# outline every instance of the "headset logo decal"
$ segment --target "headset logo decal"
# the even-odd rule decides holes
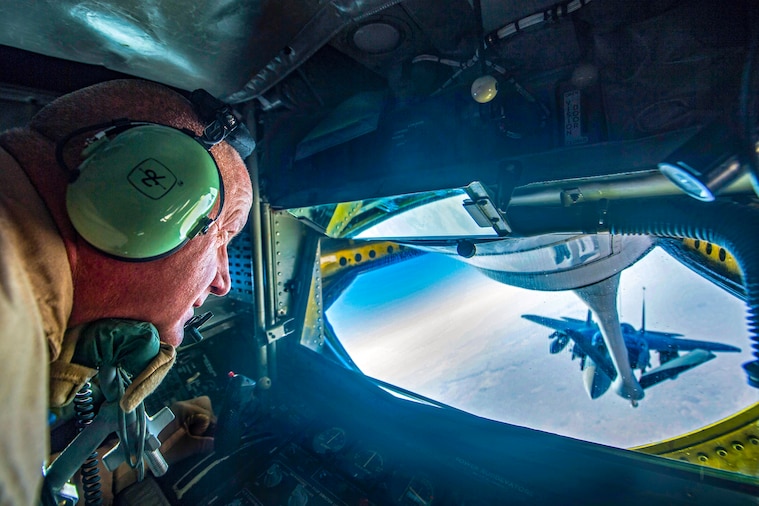
[[[167,194],[174,186],[177,182],[176,176],[164,165],[152,158],[148,158],[136,166],[130,173],[128,177],[129,182],[139,191],[151,199],[158,200]]]

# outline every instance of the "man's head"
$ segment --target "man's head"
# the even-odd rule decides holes
[[[73,231],[60,203],[62,195],[51,196],[55,202],[50,206],[50,195],[43,195],[61,227],[73,270],[74,301],[70,326],[105,317],[118,317],[149,321],[156,325],[164,341],[176,345],[181,341],[184,322],[191,317],[193,308],[203,303],[209,294],[224,295],[231,289],[226,247],[232,237],[241,231],[246,221],[252,198],[251,185],[246,168],[237,152],[223,141],[209,150],[219,167],[224,187],[225,202],[221,213],[206,234],[195,237],[176,252],[162,259],[135,263],[115,259],[94,248]],[[205,126],[199,119],[192,106],[184,97],[162,86],[135,80],[119,80],[92,86],[60,98],[38,113],[29,124],[30,128],[54,143],[58,143],[72,132],[80,128],[123,118],[189,130],[199,135]],[[67,165],[74,168],[81,163],[84,138],[97,132],[90,132],[70,139],[63,153]]]

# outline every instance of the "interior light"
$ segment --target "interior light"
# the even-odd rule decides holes
[[[692,197],[702,201],[712,201],[716,199],[713,191],[704,183],[699,178],[698,172],[681,161],[677,163],[662,162],[658,166],[659,170],[674,184],[684,192]]]
[[[745,171],[736,154],[739,150],[738,137],[730,128],[716,121],[700,131],[657,166],[659,170],[673,183],[687,194],[696,199],[709,202],[714,200],[717,193],[741,176]]]
[[[473,99],[479,103],[488,103],[494,99],[498,90],[497,82],[496,78],[491,75],[485,75],[478,78],[472,83],[471,90],[471,95]]]

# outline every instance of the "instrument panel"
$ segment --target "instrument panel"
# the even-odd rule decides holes
[[[425,506],[435,504],[435,489],[430,478],[422,473],[416,474],[395,459],[387,461],[385,454],[352,430],[302,418],[301,414],[280,406],[275,411],[277,415],[261,423],[254,433],[243,436],[239,449],[228,455],[213,454],[176,465],[160,482],[166,496],[172,504],[216,504],[232,506],[254,505],[259,506],[340,505],[353,506],[406,505]]]

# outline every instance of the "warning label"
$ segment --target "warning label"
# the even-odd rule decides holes
[[[583,135],[582,128],[582,113],[581,94],[579,90],[572,90],[563,93],[564,111],[564,145],[573,145],[587,143],[589,138]]]

